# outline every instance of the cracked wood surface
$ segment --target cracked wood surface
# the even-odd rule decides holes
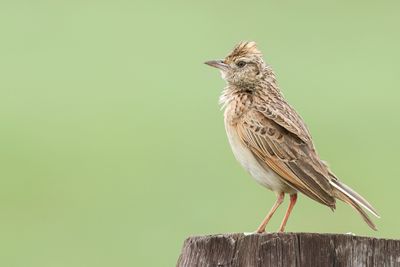
[[[246,266],[274,266],[278,267],[295,266],[328,266],[336,267],[345,266],[400,266],[400,240],[381,239],[339,234],[294,233],[271,233],[246,235],[242,233],[233,234],[227,234],[204,236],[195,236],[187,238],[184,243],[181,255],[178,260],[177,267],[183,267],[202,266],[206,267],[217,266]]]

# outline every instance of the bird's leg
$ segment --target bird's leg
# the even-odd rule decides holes
[[[294,207],[297,200],[297,193],[290,195],[290,203],[287,210],[283,220],[280,226],[279,231],[280,232],[284,232],[286,224],[293,208]]]
[[[277,199],[275,203],[269,212],[260,225],[257,230],[257,233],[263,233],[265,230],[266,226],[273,215],[279,206],[280,206],[284,199],[284,192],[280,192],[277,196]]]

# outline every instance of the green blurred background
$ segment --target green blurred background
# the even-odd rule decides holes
[[[256,184],[235,160],[228,145],[217,100],[224,85],[218,72],[202,64],[206,60],[224,57],[239,40],[255,40],[276,72],[282,89],[289,102],[300,112],[310,128],[320,153],[342,180],[366,197],[381,213],[383,219],[375,220],[380,232],[372,232],[351,208],[339,203],[336,212],[301,196],[287,227],[287,231],[346,233],[391,238],[400,238],[398,189],[400,185],[398,170],[400,94],[399,64],[400,60],[399,1],[298,1],[191,1],[4,1],[0,2],[1,61],[0,98],[1,177],[0,182],[0,266],[38,266],[42,267],[83,266],[174,266],[184,240],[189,235],[254,231],[275,200],[274,194]],[[287,204],[287,200],[267,228],[271,231],[277,230]]]

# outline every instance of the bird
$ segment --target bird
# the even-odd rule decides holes
[[[358,212],[371,229],[377,230],[376,226],[366,213],[367,211],[380,218],[376,209],[364,198],[348,186],[341,182],[338,178],[330,169],[325,161],[321,160],[317,152],[308,128],[303,120],[291,105],[285,99],[277,83],[276,76],[270,65],[265,62],[262,54],[254,41],[240,41],[224,59],[206,61],[205,64],[219,69],[222,77],[226,83],[219,100],[222,111],[224,108],[224,124],[229,143],[236,159],[249,174],[260,184],[276,194],[276,201],[257,229],[256,233],[263,233],[268,223],[277,209],[282,203],[286,194],[290,194],[290,202],[278,231],[284,232],[288,219],[297,200],[297,194],[302,193],[313,200],[330,208],[334,211],[336,207],[336,199],[348,204]]]

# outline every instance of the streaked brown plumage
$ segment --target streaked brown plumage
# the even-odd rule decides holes
[[[354,191],[339,181],[317,154],[310,134],[302,119],[297,113],[286,101],[278,88],[274,72],[264,61],[261,53],[254,42],[240,42],[225,59],[209,61],[205,63],[219,69],[227,84],[219,100],[225,109],[225,125],[229,141],[235,156],[242,165],[259,183],[273,191],[277,194],[277,201],[257,230],[259,232],[264,232],[267,223],[283,200],[285,193],[289,193],[291,197],[291,202],[280,227],[279,231],[284,231],[285,225],[297,198],[297,192],[301,192],[314,200],[335,210],[335,199],[339,199],[352,206],[372,229],[376,230],[375,226],[363,209],[364,208],[379,218],[378,213],[367,201]]]

